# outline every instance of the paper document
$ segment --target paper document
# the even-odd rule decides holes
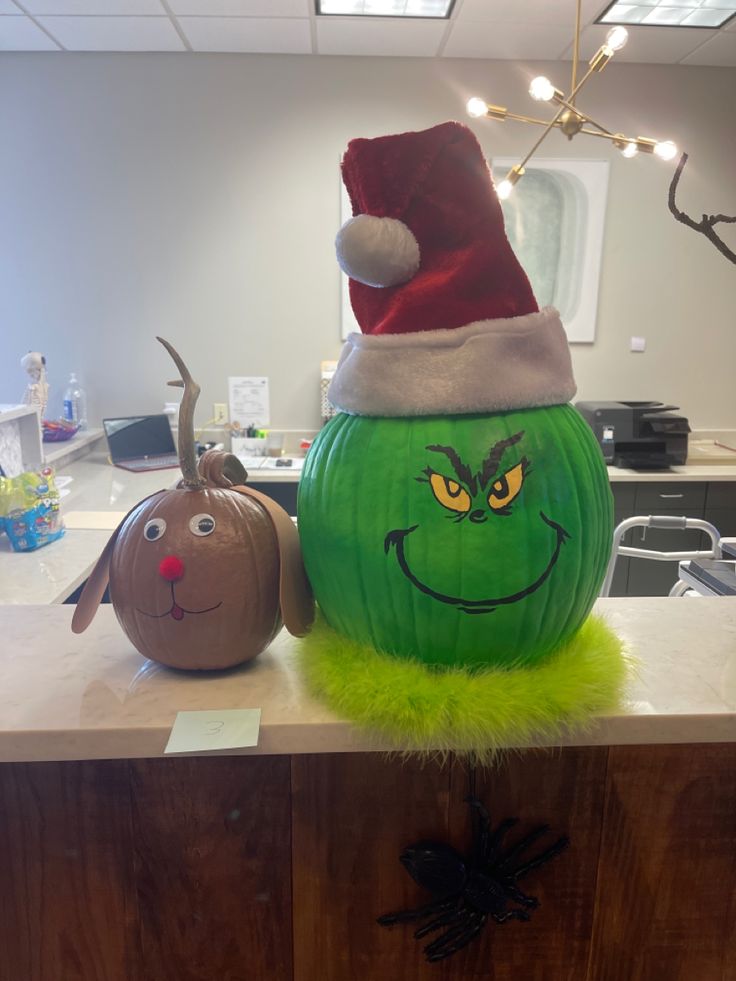
[[[269,380],[266,376],[240,376],[228,378],[229,402],[229,416],[231,425],[237,423],[244,430],[251,426],[259,427],[270,426]]]
[[[254,747],[258,745],[261,711],[257,709],[246,709],[183,711],[178,712],[164,754],[210,751]]]

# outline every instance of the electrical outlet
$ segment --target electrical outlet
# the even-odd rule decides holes
[[[214,423],[217,425],[225,425],[228,421],[228,409],[226,403],[214,403],[213,408],[213,413]]]

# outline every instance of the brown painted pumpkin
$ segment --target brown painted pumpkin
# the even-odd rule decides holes
[[[194,448],[193,413],[199,390],[177,352],[159,338],[176,362],[184,381],[170,383],[184,386],[179,425],[179,453],[183,479],[175,489],[161,491],[142,501],[127,515],[106,546],[85,587],[72,620],[72,630],[82,632],[91,622],[109,580],[111,600],[119,622],[140,654],[172,667],[197,670],[227,668],[255,657],[269,644],[284,622],[289,631],[300,636],[308,630],[313,614],[313,604],[302,564],[297,533],[291,519],[276,502],[244,485],[248,475],[236,457],[221,451],[207,451],[197,465]]]

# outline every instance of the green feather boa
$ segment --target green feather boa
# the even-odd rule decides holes
[[[338,714],[361,726],[369,727],[398,750],[410,753],[455,752],[470,755],[483,762],[503,749],[552,740],[568,727],[581,727],[603,712],[613,710],[620,704],[627,673],[627,660],[621,642],[600,617],[590,616],[576,634],[540,665],[506,670],[492,669],[474,673],[461,669],[434,670],[419,662],[393,657],[338,634],[319,616],[311,632],[297,644],[301,667],[309,690]]]

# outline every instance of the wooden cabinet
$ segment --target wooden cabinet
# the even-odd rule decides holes
[[[453,758],[420,763],[376,753],[14,764],[0,765],[0,981],[466,981],[731,981],[736,975],[733,911],[736,907],[736,744],[703,744],[666,746],[576,747],[509,754],[470,781],[467,763]],[[421,942],[412,937],[416,924],[379,927],[378,914],[423,904],[429,896],[404,871],[398,857],[404,846],[422,839],[448,843],[466,857],[471,854],[471,819],[465,797],[473,785],[495,822],[518,816],[510,844],[541,823],[552,826],[546,841],[566,832],[570,848],[523,879],[523,889],[541,901],[529,922],[487,923],[473,943],[439,965],[425,962]]]
[[[660,482],[622,483],[611,483],[614,499],[614,520],[616,524],[628,517],[654,515],[704,518],[714,524],[723,536],[736,536],[736,482],[682,482],[664,480]],[[621,557],[617,560],[610,596],[666,596],[678,577],[678,563]],[[643,528],[630,529],[622,544],[661,551],[708,548],[708,538],[699,532]]]

